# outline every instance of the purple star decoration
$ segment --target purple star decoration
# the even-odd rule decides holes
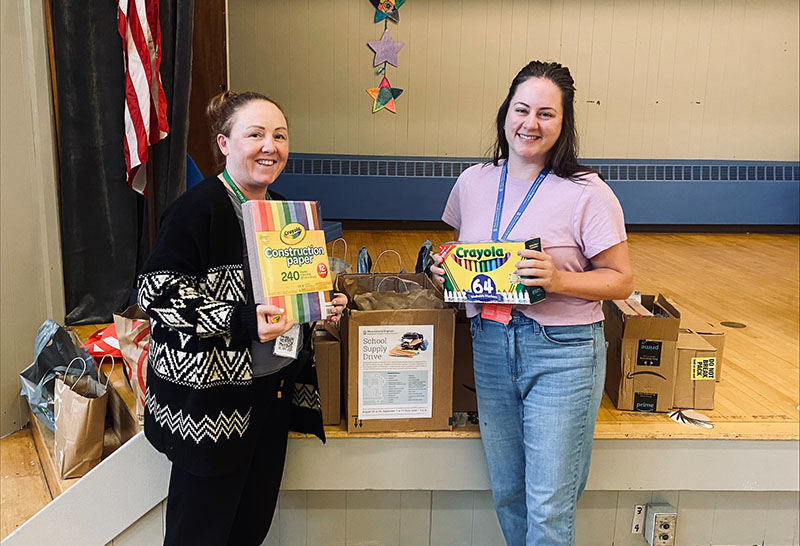
[[[384,33],[379,41],[372,41],[368,42],[368,46],[375,52],[374,66],[378,66],[383,63],[386,62],[398,68],[398,53],[405,43],[393,41],[388,30],[384,30]]]

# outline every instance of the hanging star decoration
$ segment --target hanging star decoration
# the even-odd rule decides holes
[[[404,42],[393,41],[387,28],[384,32],[380,40],[367,42],[369,47],[375,52],[374,62],[374,66],[378,66],[383,63],[386,62],[398,68],[398,53],[404,46]]]
[[[388,18],[395,22],[399,22],[399,9],[405,2],[405,0],[370,0],[371,3],[376,9],[374,22],[376,23]]]
[[[380,87],[368,89],[365,91],[374,99],[373,110],[373,114],[384,108],[393,113],[396,113],[396,106],[395,99],[403,93],[403,89],[393,88],[386,77],[384,76],[379,86]]]

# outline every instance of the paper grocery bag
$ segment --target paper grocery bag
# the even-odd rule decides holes
[[[80,377],[68,374],[56,378],[54,401],[55,429],[54,457],[61,479],[81,477],[100,462],[102,455],[107,397],[107,387],[86,373],[86,361],[77,357],[73,362],[79,360],[83,362],[84,370]]]
[[[150,325],[149,318],[136,304],[125,310],[122,314],[114,314],[113,317],[126,370],[126,374],[133,390],[136,402],[136,411],[140,426],[144,421],[147,369],[147,361],[149,349],[150,331]]]

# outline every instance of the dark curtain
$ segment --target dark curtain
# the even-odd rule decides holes
[[[165,208],[186,189],[186,166],[191,80],[192,50],[194,18],[194,0],[160,0],[160,16],[162,37],[162,55],[161,74],[168,107],[167,112],[170,125],[170,136],[152,148],[154,178],[156,220],[160,217]]]
[[[112,322],[112,313],[122,311],[129,304],[138,269],[149,251],[147,229],[147,207],[141,197],[126,185],[123,149],[124,127],[124,71],[121,40],[117,28],[117,3],[113,1],[53,0],[53,31],[59,124],[59,147],[62,244],[67,325]],[[162,41],[161,74],[167,100],[170,135],[152,148],[155,214],[159,217],[164,208],[185,188],[185,165],[194,0],[162,0],[160,4]]]

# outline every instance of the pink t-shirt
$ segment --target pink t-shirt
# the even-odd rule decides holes
[[[592,269],[590,259],[599,253],[627,239],[622,209],[612,190],[596,174],[589,174],[577,181],[566,180],[550,173],[544,180],[530,203],[509,235],[508,240],[523,241],[535,236],[541,238],[543,251],[552,256],[555,266],[562,270],[580,272]],[[459,240],[463,242],[490,241],[501,172],[501,166],[478,164],[467,169],[461,174],[452,190],[441,219],[459,231]],[[546,326],[590,324],[604,319],[601,303],[549,292],[545,300],[536,304],[515,306],[527,316]],[[514,178],[508,175],[499,232],[501,237],[525,196],[533,181]],[[481,306],[477,304],[467,304],[467,314],[472,317],[480,312]]]

